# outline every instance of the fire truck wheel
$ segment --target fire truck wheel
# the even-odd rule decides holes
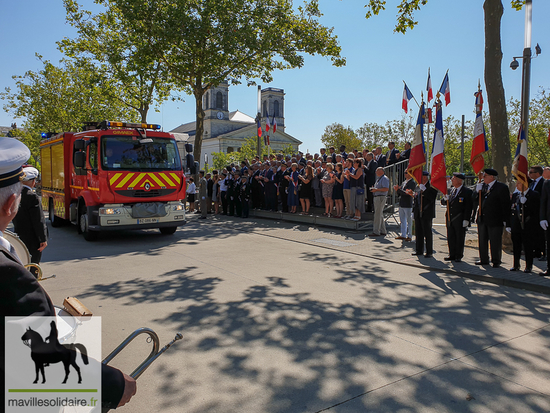
[[[171,235],[175,233],[177,229],[177,227],[163,227],[159,229],[161,233],[161,234],[166,235]]]
[[[51,223],[52,227],[60,227],[62,223],[59,217],[56,217],[55,214],[53,201],[51,198],[49,201],[49,206],[48,210],[49,214],[49,219]]]
[[[89,230],[88,225],[88,216],[87,212],[83,211],[80,215],[79,220],[79,227],[80,231],[83,235],[84,239],[87,241],[93,241],[97,239],[97,232],[91,231]]]

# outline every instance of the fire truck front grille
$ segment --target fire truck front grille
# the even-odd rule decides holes
[[[148,198],[165,196],[175,192],[175,189],[155,189],[150,191],[138,190],[126,190],[116,191],[117,194],[128,197],[139,198]]]

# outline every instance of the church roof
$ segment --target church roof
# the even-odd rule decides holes
[[[229,113],[229,120],[231,121],[235,121],[249,123],[254,123],[255,119],[243,113],[238,110],[234,111]]]

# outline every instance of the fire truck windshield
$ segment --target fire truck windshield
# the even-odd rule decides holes
[[[101,142],[101,161],[103,169],[108,170],[124,169],[125,170],[181,170],[181,162],[178,153],[176,143],[173,139],[165,138],[153,137],[151,143],[140,143],[138,136],[103,136]]]

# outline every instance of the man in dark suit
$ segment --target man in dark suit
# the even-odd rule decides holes
[[[424,251],[424,243],[426,246],[426,252],[425,257],[430,259],[433,255],[433,242],[432,223],[435,216],[435,202],[437,195],[437,189],[430,186],[428,172],[423,171],[422,182],[418,187],[420,191],[414,192],[410,189],[406,192],[414,198],[413,211],[415,223],[416,241],[416,251],[411,255],[423,255]]]
[[[34,190],[35,184],[39,174],[37,169],[33,167],[25,167],[23,170],[25,177],[22,183],[23,187],[21,194],[21,201],[19,209],[16,216],[13,221],[14,226],[14,230],[27,248],[31,256],[31,262],[38,264],[40,263],[42,252],[47,247],[47,229],[41,204],[40,198]]]
[[[510,271],[518,271],[520,268],[520,261],[522,248],[525,254],[526,267],[524,271],[526,273],[532,272],[535,245],[537,241],[533,236],[538,228],[541,228],[539,224],[540,201],[540,197],[539,193],[528,188],[525,188],[523,184],[518,181],[516,185],[517,190],[512,194],[511,207],[511,226],[505,229],[511,233],[513,248],[514,263]]]
[[[546,261],[546,240],[545,233],[539,225],[538,228],[534,229],[534,233],[531,235],[535,234],[536,241],[534,247],[534,254],[535,258],[539,258],[540,261]],[[543,168],[539,165],[531,166],[529,170],[529,178],[532,180],[529,185],[529,188],[537,192],[541,195],[544,179],[542,176],[543,172]]]
[[[387,166],[394,164],[398,162],[397,155],[399,152],[395,147],[395,143],[392,141],[388,143],[388,145],[389,151],[387,151],[386,156],[387,162]]]
[[[288,198],[287,189],[289,185],[289,181],[283,176],[288,176],[291,174],[287,173],[287,166],[284,160],[281,164],[279,169],[276,174],[275,178],[275,182],[277,186],[278,190],[279,198],[282,205],[282,212],[288,212]]]
[[[365,159],[364,173],[365,177],[365,184],[367,197],[367,203],[366,212],[373,212],[373,193],[369,190],[374,186],[376,179],[376,169],[378,168],[378,164],[374,159],[374,155],[370,152],[366,154]]]
[[[540,207],[540,227],[544,230],[546,238],[546,256],[549,257],[548,251],[550,244],[548,227],[549,223],[548,221],[550,218],[550,180],[546,180],[543,185],[541,196]],[[547,264],[547,269],[539,275],[543,276],[548,276],[548,262]]]
[[[477,220],[478,228],[479,260],[474,263],[477,265],[489,265],[489,242],[491,246],[491,261],[494,268],[500,267],[502,255],[502,236],[503,230],[509,220],[510,202],[510,193],[507,185],[497,181],[498,174],[496,170],[488,168],[484,170],[484,183],[477,184],[476,191],[473,197],[473,202],[477,205],[479,196],[477,191],[481,190],[481,206],[479,211]]]
[[[21,198],[21,181],[24,175],[21,165],[30,157],[30,152],[24,144],[13,138],[0,137],[0,271],[0,321],[3,325],[0,329],[0,351],[2,355],[0,363],[0,388],[5,389],[5,379],[19,372],[15,371],[5,371],[5,317],[16,316],[44,316],[55,317],[56,313],[50,298],[35,277],[23,266],[12,245],[2,236],[9,224],[16,216]],[[114,408],[126,404],[136,392],[136,381],[117,369],[103,364],[101,368],[102,396],[102,407]],[[5,407],[4,390],[0,397],[0,405]]]
[[[387,160],[385,155],[382,154],[382,148],[380,147],[378,147],[375,149],[374,158],[378,165],[378,167],[380,167],[384,168],[386,165]]]
[[[410,142],[406,142],[404,146],[404,150],[400,153],[400,161],[411,158],[410,157],[411,146]]]
[[[463,185],[465,179],[465,175],[461,173],[455,172],[451,179],[451,187],[448,195],[443,198],[441,204],[447,206],[446,218],[447,238],[449,254],[444,260],[460,262],[463,259],[466,230],[470,222],[473,204],[473,191]]]

